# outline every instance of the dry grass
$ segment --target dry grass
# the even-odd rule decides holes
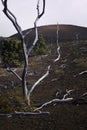
[[[82,71],[87,70],[87,66],[85,66],[79,58],[83,55],[83,57],[86,61],[87,54],[83,51],[81,51],[81,48],[85,46],[86,47],[87,46],[87,42],[82,41],[77,44],[72,42],[60,43],[61,49],[61,58],[59,62],[54,65],[53,66],[49,76],[42,82],[39,84],[33,92],[31,97],[32,101],[32,106],[35,106],[36,104],[48,101],[56,97],[56,92],[60,89],[64,91],[66,89],[72,89],[76,90],[72,93],[71,97],[77,97],[87,91],[87,73],[79,76],[78,74]],[[42,109],[45,111],[50,111],[50,115],[46,116],[41,115],[39,116],[32,116],[24,117],[24,116],[8,118],[6,117],[0,117],[0,130],[12,130],[16,129],[23,130],[86,130],[87,128],[87,104],[83,104],[81,105],[77,104],[73,105],[67,104],[61,104],[54,106],[52,104]],[[0,86],[0,113],[3,112],[8,113],[6,112],[23,111],[32,111],[33,107],[29,108],[28,109],[26,101],[23,99],[22,95],[22,91],[20,82],[11,74],[9,74],[2,69],[0,69],[0,74],[4,74],[7,76],[4,76],[0,77],[0,84],[3,84],[3,86]],[[31,64],[29,64],[29,69],[30,67],[29,73],[35,71],[37,71],[37,73],[33,75],[30,75],[27,80],[28,81],[29,89],[35,81],[40,77],[43,72],[44,74],[44,69],[50,62],[53,59],[54,55],[54,53],[52,57],[49,56],[41,59],[40,56],[35,57],[37,58],[31,57],[30,60]],[[6,89],[4,88],[5,82],[5,81],[9,79],[13,80],[16,82],[16,86],[18,86],[18,88],[10,89],[11,88]],[[75,59],[79,60],[79,63],[75,62]],[[21,75],[21,73],[20,68],[16,71],[19,71]],[[74,76],[77,75],[76,77]]]

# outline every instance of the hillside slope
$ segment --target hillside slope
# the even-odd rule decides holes
[[[26,102],[23,97],[22,93],[21,84],[17,78],[12,74],[5,71],[7,70],[1,68],[0,73],[0,113],[9,113],[18,111],[28,111],[33,110],[33,107],[35,107],[39,105],[44,102],[46,102],[58,97],[56,96],[57,92],[65,92],[65,90],[71,90],[72,88],[73,92],[68,96],[71,98],[76,98],[81,97],[82,93],[87,93],[87,41],[73,42],[68,41],[70,42],[60,42],[60,46],[61,50],[60,49],[61,56],[60,60],[54,64],[53,65],[51,69],[50,73],[47,78],[44,79],[36,88],[31,95],[32,105],[31,109],[27,106]],[[48,115],[43,115],[19,116],[9,117],[11,118],[4,117],[0,117],[0,130],[53,130],[87,130],[87,101],[86,99],[86,102],[81,104],[77,103],[71,104],[51,104],[43,108],[42,111],[48,111],[51,113]],[[47,67],[52,61],[52,60],[56,58],[55,51],[56,47],[57,46],[53,45],[52,50],[52,54],[44,57],[39,56],[29,57],[29,62],[30,60],[29,67],[27,81],[27,82],[29,89],[30,89],[33,84],[38,78],[44,74]],[[20,76],[22,72],[22,68],[17,68],[17,74],[18,72]],[[14,81],[14,87],[11,86],[11,81]],[[82,72],[86,72],[84,73],[82,75]],[[87,99],[87,96],[85,98]],[[50,52],[50,47],[49,50]]]
[[[60,47],[60,52],[61,56],[59,61],[52,65],[50,73],[47,78],[44,79],[36,88],[33,92],[31,96],[31,108],[28,107],[26,101],[23,97],[22,93],[22,89],[20,81],[12,74],[8,72],[3,68],[0,68],[0,113],[7,113],[25,111],[33,111],[33,109],[42,103],[49,101],[55,98],[62,98],[57,96],[58,91],[59,92],[63,92],[63,93],[67,90],[73,90],[73,91],[70,96],[68,97],[77,99],[79,96],[80,98],[83,93],[87,93],[87,40],[77,41],[75,41],[74,37],[72,38],[76,32],[77,33],[81,33],[79,34],[79,38],[86,39],[87,29],[74,26],[60,26],[60,31],[59,35],[61,36],[61,40],[70,40],[72,41],[60,42],[59,41]],[[28,116],[0,117],[0,130],[54,130],[87,130],[87,100],[86,100],[86,102],[67,104],[50,104],[42,109],[42,111],[48,111],[51,113],[48,115],[39,115],[41,116],[36,115],[36,116],[32,115]],[[33,84],[45,73],[47,67],[57,56],[55,53],[56,49],[56,45],[52,43],[52,47],[49,46],[49,51],[50,53],[46,56],[42,56],[36,55],[38,56],[29,57],[29,65],[27,81],[28,88],[30,89]],[[39,32],[43,33],[43,34],[45,38],[49,43],[57,41],[56,40],[56,25],[51,25],[53,26],[49,26],[39,27]],[[16,71],[20,76],[22,73],[22,68],[18,68],[17,67]],[[33,40],[33,31],[27,38],[26,40],[31,40],[31,37]],[[16,33],[15,37],[19,37]],[[87,95],[85,95],[85,100],[87,97]],[[28,31],[27,29],[24,33]]]
[[[76,35],[78,35],[78,39],[81,40],[86,40],[87,38],[87,28],[83,27],[76,26],[72,25],[59,25],[59,40],[62,41],[67,41],[71,40],[69,41],[76,40]],[[56,31],[57,25],[49,25],[47,26],[42,26],[38,27],[39,34],[40,33],[42,33],[47,43],[51,43],[56,41]],[[34,31],[32,28],[32,32],[28,35],[27,34],[26,40],[30,42],[30,44],[34,37]],[[18,39],[18,34],[16,34],[12,36],[10,37],[17,37]],[[23,32],[25,33],[31,29],[26,29],[28,30],[24,30]]]

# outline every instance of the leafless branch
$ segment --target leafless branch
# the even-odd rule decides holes
[[[1,0],[4,7],[3,11],[8,18],[13,24],[17,31],[20,35],[21,37],[22,35],[22,30],[18,23],[17,24],[17,19],[16,18],[13,14],[8,8],[7,4],[7,0]]]
[[[8,66],[6,70],[9,72],[12,72],[21,82],[22,80],[22,78],[14,71],[16,70],[14,70],[9,67]]]
[[[87,92],[86,92],[82,94],[81,97],[86,97],[87,96]]]
[[[59,61],[60,57],[60,52],[59,39],[59,25],[57,23],[57,58],[53,61],[55,62]]]
[[[84,75],[82,74],[87,73],[87,70],[80,72],[79,75]]]
[[[72,91],[73,92],[75,90],[66,90],[66,93],[63,97],[63,99],[67,99],[65,98],[70,95]]]
[[[30,105],[30,99],[29,101],[30,97],[30,96],[33,91],[38,84],[49,75],[50,67],[51,67],[50,64],[47,68],[47,70],[45,74],[37,80],[31,88],[28,94],[28,102],[29,100],[28,104]]]
[[[48,105],[53,103],[53,104],[57,103],[55,104],[62,103],[75,104],[81,104],[79,103],[83,104],[81,103],[87,104],[87,98],[84,98],[87,96],[87,92],[83,94],[79,97],[77,98],[72,98],[74,97],[71,98],[66,96],[70,95],[70,93],[74,90],[68,90],[67,89],[66,94],[63,95],[62,99],[56,98],[44,103],[39,107],[38,107],[33,111],[38,111],[42,109],[42,108],[47,106]]]
[[[45,11],[45,0],[43,0],[43,9],[41,13],[40,14],[39,7],[39,0],[38,0],[37,7],[37,15],[36,19],[34,23],[35,37],[35,38],[32,45],[29,49],[28,52],[28,57],[34,47],[38,40],[38,36],[37,23],[38,21],[44,13]]]
[[[31,33],[32,31],[32,29],[28,31],[24,34],[24,38],[25,37]]]
[[[76,77],[87,73],[87,70],[83,71],[73,76]]]

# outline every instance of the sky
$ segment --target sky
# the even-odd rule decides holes
[[[87,27],[87,0],[46,0],[45,14],[44,14],[38,22],[38,26],[48,25],[57,24],[57,23],[62,24],[76,25],[81,26]],[[37,4],[37,0],[8,0],[8,5],[9,9],[16,17],[20,26],[21,26],[22,30],[23,30],[34,27],[34,22],[37,15],[37,11],[36,8]],[[3,10],[3,7],[1,1],[0,2],[0,36],[4,36],[7,37],[12,35],[16,33],[17,33],[13,25],[12,24],[4,14],[2,10]],[[40,10],[41,12],[42,4],[42,0],[40,0]]]

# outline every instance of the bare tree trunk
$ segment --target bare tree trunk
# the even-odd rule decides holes
[[[26,45],[24,39],[25,38],[21,39],[24,41],[22,41],[23,45],[23,50],[24,56],[24,60],[25,64],[24,62],[24,67],[22,75],[22,84],[23,90],[23,94],[27,99],[27,94],[28,92],[26,80],[27,76],[28,64],[28,57]]]
[[[7,0],[3,0],[5,1],[1,0],[4,7],[4,10],[3,11],[8,18],[13,24],[18,33],[20,37],[23,50],[25,64],[24,67],[22,79],[22,84],[23,94],[26,98],[27,94],[27,90],[26,81],[27,70],[28,64],[27,52],[26,49],[27,51],[26,46],[24,39],[24,35],[23,35],[21,27],[18,25],[17,20],[16,18],[8,8],[7,5]]]
[[[23,51],[24,59],[24,66],[22,75],[22,79],[18,74],[15,73],[17,72],[15,72],[9,68],[9,71],[13,73],[20,81],[21,79],[22,84],[22,88],[24,97],[26,97],[29,101],[29,98],[28,93],[29,93],[28,91],[26,78],[27,78],[28,63],[28,57],[30,54],[36,43],[38,39],[38,34],[37,25],[37,21],[41,18],[45,11],[45,0],[43,0],[43,8],[41,14],[39,11],[39,0],[38,0],[37,7],[37,17],[34,23],[35,34],[35,38],[33,43],[31,47],[28,49],[25,42],[25,38],[26,36],[29,32],[24,35],[23,36],[22,30],[18,23],[16,18],[13,14],[8,8],[7,4],[7,0],[1,0],[2,3],[4,7],[3,11],[7,17],[12,23],[17,31],[20,37],[22,47]]]

